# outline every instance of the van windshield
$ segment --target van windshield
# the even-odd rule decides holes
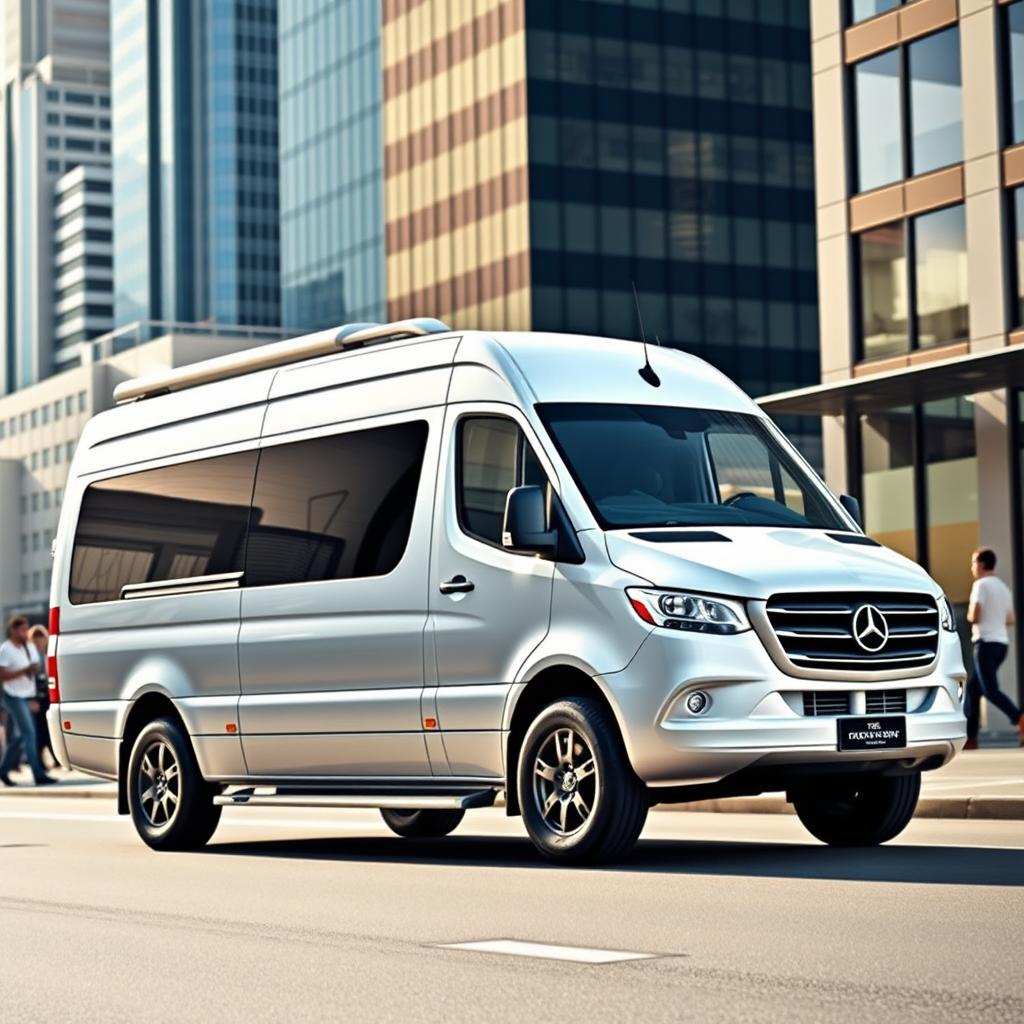
[[[608,404],[542,404],[537,407],[543,422],[600,524],[606,529],[661,526],[765,526],[849,530],[849,526],[837,511],[820,482],[789,454],[759,417],[748,414],[672,407]]]

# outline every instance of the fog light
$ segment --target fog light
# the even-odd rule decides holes
[[[962,682],[958,682],[957,691],[957,696],[958,702],[962,702],[964,694],[964,685]]]
[[[688,695],[685,701],[685,705],[688,711],[694,715],[701,715],[710,705],[711,701],[709,695],[702,691],[694,691]]]

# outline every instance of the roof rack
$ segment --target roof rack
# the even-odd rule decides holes
[[[256,347],[121,382],[113,389],[114,402],[120,403],[186,389],[202,384],[231,378],[259,370],[298,362],[345,349],[358,348],[369,343],[451,332],[451,328],[435,318],[414,318],[386,324],[355,323]]]

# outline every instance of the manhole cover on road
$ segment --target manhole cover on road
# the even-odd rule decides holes
[[[595,964],[599,964],[658,958],[663,954],[557,945],[505,939],[488,940],[458,943],[437,944],[437,948],[469,951]]]

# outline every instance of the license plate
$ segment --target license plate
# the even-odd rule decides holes
[[[904,716],[869,717],[843,718],[838,720],[838,747],[840,751],[902,748],[906,746],[906,720]]]

